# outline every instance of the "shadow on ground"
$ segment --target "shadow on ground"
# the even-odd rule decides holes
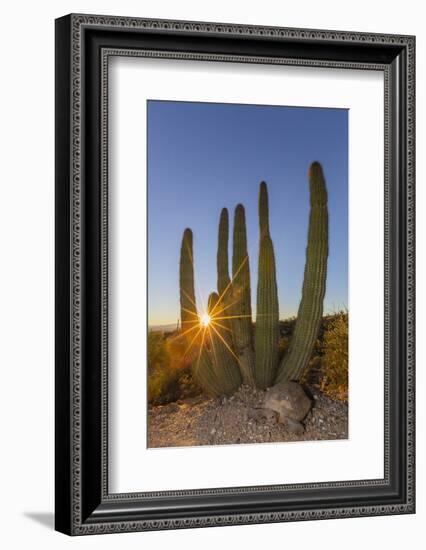
[[[51,512],[24,512],[24,516],[50,529],[54,530],[54,514]]]

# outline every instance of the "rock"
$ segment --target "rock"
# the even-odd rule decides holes
[[[265,409],[275,411],[279,416],[279,422],[283,423],[290,432],[297,433],[301,433],[305,430],[301,423],[308,413],[311,407],[311,401],[305,393],[303,389],[298,383],[290,381],[291,382],[279,383],[268,390],[265,394],[263,405]]]

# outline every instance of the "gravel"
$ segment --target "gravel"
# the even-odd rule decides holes
[[[182,400],[162,406],[153,406],[148,409],[148,447],[173,447],[253,443],[348,439],[348,406],[343,402],[330,398],[314,387],[305,387],[305,391],[312,398],[312,407],[304,421],[305,431],[300,434],[291,433],[280,423],[274,412],[263,409],[262,405],[265,392],[242,386],[238,392],[229,398],[219,398],[213,399],[202,396]]]

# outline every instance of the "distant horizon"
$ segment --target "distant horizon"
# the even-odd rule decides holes
[[[177,320],[175,322],[157,323],[148,323],[148,329],[160,328],[169,327],[177,327]],[[332,312],[325,312],[324,310],[322,317],[326,317],[330,316],[337,315],[343,312],[349,315],[349,310],[345,306],[340,309]],[[284,318],[279,317],[279,322],[284,322],[292,320],[297,318],[297,314]],[[252,321],[255,325],[255,318],[254,314]],[[180,326],[180,319],[179,324]]]
[[[194,256],[197,306],[201,312],[210,292],[216,291],[216,257],[218,222],[221,208],[228,207],[230,223],[229,265],[232,266],[232,233],[234,208],[239,202],[245,206],[251,281],[253,323],[256,313],[258,234],[257,202],[260,181],[267,181],[269,196],[271,234],[275,252],[281,321],[296,317],[302,289],[309,211],[308,167],[315,160],[323,165],[329,197],[330,248],[324,316],[348,308],[348,110],[341,109],[163,101],[149,100],[147,104],[148,162],[148,327],[176,325],[180,316],[179,295],[179,253],[183,230],[190,226],[194,235]]]

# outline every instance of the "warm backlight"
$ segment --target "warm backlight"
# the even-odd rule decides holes
[[[209,315],[207,314],[203,314],[201,317],[200,321],[202,326],[207,327],[210,323],[211,319]]]

